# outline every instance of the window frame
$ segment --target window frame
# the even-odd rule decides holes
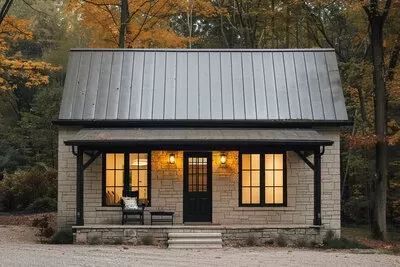
[[[147,154],[147,194],[148,202],[147,206],[150,207],[151,205],[151,169],[152,171],[151,164],[151,150],[113,150],[111,151],[104,151],[102,154],[102,207],[119,207],[121,204],[106,205],[106,169],[107,171],[106,162],[106,154],[124,154],[124,159],[123,182],[123,197],[130,190],[129,181],[129,171],[130,173],[129,162],[130,158],[129,157],[130,154]]]
[[[283,150],[276,150],[258,151],[244,150],[239,152],[239,158],[238,162],[239,166],[238,170],[239,170],[238,203],[238,207],[287,207],[287,151]],[[260,203],[258,204],[250,204],[242,203],[242,154],[256,154],[260,155]],[[269,204],[265,202],[265,154],[283,154],[283,203],[273,204]]]

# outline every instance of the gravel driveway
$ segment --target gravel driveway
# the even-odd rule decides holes
[[[121,266],[380,266],[400,266],[400,256],[381,254],[355,253],[349,252],[306,250],[287,248],[227,248],[216,250],[171,250],[152,247],[112,246],[53,245],[37,244],[24,240],[32,237],[32,231],[24,227],[0,227],[0,266]]]

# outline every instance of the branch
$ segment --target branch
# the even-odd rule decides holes
[[[385,4],[385,6],[383,12],[381,16],[382,16],[382,21],[384,22],[386,19],[388,15],[391,8],[392,2],[392,0],[387,0]]]
[[[396,40],[395,45],[391,53],[389,61],[386,75],[385,80],[388,81],[392,81],[394,77],[394,69],[396,68],[400,54],[400,34],[398,34]]]
[[[37,12],[45,15],[50,17],[52,16],[47,13],[34,7],[33,4],[32,4],[25,0],[22,0],[24,4],[26,4],[28,7]]]
[[[3,5],[0,12],[0,26],[6,16],[13,2],[13,0],[6,0],[6,1]]]

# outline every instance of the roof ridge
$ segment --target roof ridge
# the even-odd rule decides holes
[[[319,52],[334,51],[334,48],[292,48],[284,49],[286,48],[274,49],[262,49],[250,48],[236,49],[238,48],[233,49],[211,48],[197,48],[193,49],[183,48],[71,48],[70,50],[71,52],[88,51],[106,51],[125,52],[123,51],[130,52],[138,51],[149,52]]]

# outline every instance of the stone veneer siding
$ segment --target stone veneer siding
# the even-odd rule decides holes
[[[227,165],[222,167],[219,162],[220,152],[213,152],[212,199],[212,224],[230,225],[228,224],[245,225],[279,224],[284,225],[313,225],[313,171],[293,152],[287,152],[287,207],[239,207],[238,202],[238,151],[227,152]],[[151,204],[150,210],[175,211],[175,224],[182,224],[183,202],[183,151],[152,151]],[[334,145],[326,148],[325,153],[322,157],[322,222],[325,229],[332,229],[340,236],[340,145],[339,132],[331,130],[323,130],[319,131],[328,139],[335,141]],[[71,127],[61,127],[59,131],[58,218],[58,228],[75,225],[76,191],[76,158],[72,153],[71,147],[64,146],[64,141],[72,137],[80,129]],[[85,170],[84,179],[84,217],[85,225],[113,224],[120,224],[121,216],[120,207],[102,207],[102,180],[101,156]],[[176,153],[176,164],[169,164],[167,160],[170,153]],[[145,219],[146,224],[149,220],[147,212]]]

